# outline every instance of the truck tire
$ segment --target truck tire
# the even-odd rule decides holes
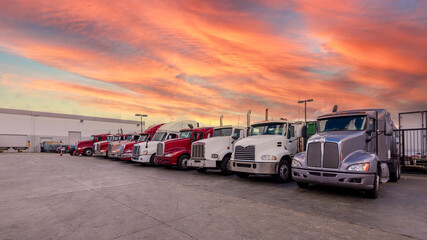
[[[397,182],[400,178],[401,172],[401,168],[399,160],[397,164],[396,163],[396,167],[394,171],[395,172],[390,172],[390,182]]]
[[[291,166],[289,161],[285,158],[280,161],[278,168],[278,172],[275,176],[274,174],[274,178],[276,181],[281,183],[288,182],[291,180]]]
[[[206,173],[207,169],[208,168],[197,168],[197,170],[196,168],[197,172],[202,173]]]
[[[93,152],[91,148],[88,148],[84,150],[83,155],[86,156],[92,156]]]
[[[365,193],[366,197],[373,199],[376,199],[379,195],[379,194],[381,187],[381,181],[378,170],[377,171],[376,175],[375,173],[374,183],[374,187],[371,189],[366,191]]]
[[[303,188],[308,188],[309,187],[309,183],[301,182],[296,182],[298,187]]]
[[[227,176],[232,174],[232,171],[230,170],[229,159],[230,161],[230,156],[225,156],[221,162],[221,173],[222,175]]]
[[[185,171],[183,170],[188,170],[188,165],[187,165],[189,158],[187,155],[182,155],[178,158],[177,163],[179,170]]]
[[[249,174],[249,173],[240,172],[236,172],[236,175],[240,178],[248,178]]]
[[[153,167],[157,167],[159,165],[155,163],[155,154],[154,154],[150,157],[150,161],[149,165]]]

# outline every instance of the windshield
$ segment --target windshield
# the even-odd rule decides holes
[[[113,138],[113,136],[108,136],[107,139],[107,141],[111,141]]]
[[[95,136],[91,136],[90,140],[95,140],[97,138]]]
[[[152,141],[163,141],[167,134],[166,132],[159,132],[155,133],[155,134],[152,139]]]
[[[144,135],[140,135],[138,139],[138,141],[146,141],[149,135],[147,134],[142,134]]]
[[[114,136],[114,140],[112,141],[116,141],[120,140],[120,136]]]
[[[127,135],[126,138],[126,140],[132,140],[133,139],[133,135]]]
[[[181,131],[179,134],[179,138],[190,138],[192,134],[192,131]]]
[[[318,132],[337,131],[360,131],[365,130],[366,126],[366,116],[352,116],[348,117],[337,117],[326,119],[318,120]]]
[[[223,128],[219,129],[214,129],[213,136],[213,137],[230,136],[231,136],[232,132],[232,128]]]
[[[283,135],[284,124],[270,123],[272,124],[253,125],[251,128],[251,136],[260,135]]]

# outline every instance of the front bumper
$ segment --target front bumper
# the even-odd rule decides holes
[[[268,174],[270,175],[277,174],[277,170],[278,162],[264,162],[246,161],[230,160],[230,170],[236,172],[242,172],[254,174]]]
[[[101,152],[97,151],[93,153],[93,156],[101,156],[106,157],[107,156],[107,152]]]
[[[156,164],[165,165],[177,165],[177,159],[172,157],[164,157],[156,156],[155,158],[155,162]]]
[[[144,163],[149,163],[150,161],[150,159],[151,155],[132,155],[131,160],[135,162]]]
[[[119,158],[122,160],[132,160],[132,153],[124,153],[120,155],[119,154]]]
[[[111,158],[118,158],[118,151],[114,152],[108,152],[108,157]]]
[[[347,173],[320,170],[316,170],[296,168],[292,168],[292,177],[295,181],[322,185],[326,185],[357,189],[368,190],[373,188],[375,174],[371,173],[370,174],[364,173],[359,173],[345,172]]]
[[[188,160],[187,164],[189,167],[200,168],[216,168],[217,166],[217,160],[207,159],[198,160],[194,159],[189,159],[191,160]]]
[[[79,155],[83,154],[84,150],[84,148],[79,148],[81,149],[75,149],[75,153],[77,154],[81,154]]]

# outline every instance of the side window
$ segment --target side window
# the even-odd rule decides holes
[[[202,139],[202,133],[198,132],[194,132],[196,133],[193,133],[192,138],[193,141],[196,141]]]
[[[235,129],[233,134],[233,138],[237,139],[240,138],[240,130],[239,129]]]
[[[173,139],[179,137],[177,136],[179,135],[175,134],[172,133],[168,135],[167,139]]]
[[[293,125],[289,125],[288,132],[288,139],[295,137],[295,127]]]
[[[376,120],[371,118],[372,119],[369,119],[368,131],[372,132],[376,131],[375,130],[376,123],[375,125]]]
[[[100,141],[102,140],[102,137],[97,137],[97,140]]]

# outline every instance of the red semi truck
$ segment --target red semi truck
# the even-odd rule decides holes
[[[83,141],[79,141],[75,149],[75,154],[77,155],[92,156],[93,152],[93,144],[100,141],[105,141],[110,134],[99,134],[97,135],[92,135],[90,139],[90,140]]]
[[[155,160],[156,164],[168,166],[178,166],[179,170],[184,170],[188,169],[187,163],[190,158],[191,154],[191,144],[196,141],[203,139],[212,137],[213,133],[213,127],[204,127],[206,128],[186,129],[181,130],[177,139],[173,139],[158,143],[157,148]]]
[[[127,160],[130,161],[132,156],[132,150],[134,145],[141,142],[150,141],[159,128],[165,124],[163,123],[161,124],[152,126],[148,128],[142,133],[141,132],[140,136],[137,141],[131,142],[124,144],[121,145],[119,151],[119,159],[123,160]]]
[[[123,135],[117,134],[119,135],[109,135],[107,139],[107,140],[95,143],[94,142],[93,149],[93,155],[96,156],[100,156],[107,157],[108,150],[108,146],[110,142],[116,141],[125,140],[128,135]]]

